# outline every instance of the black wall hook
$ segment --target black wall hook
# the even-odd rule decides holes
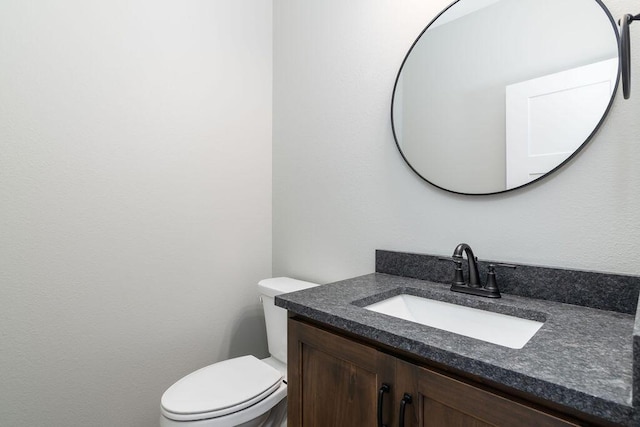
[[[623,91],[624,99],[630,99],[630,81],[631,77],[630,75],[631,71],[630,60],[630,44],[629,27],[632,22],[640,19],[640,14],[637,15],[625,14],[619,22],[621,29],[620,51],[621,61],[621,68]]]

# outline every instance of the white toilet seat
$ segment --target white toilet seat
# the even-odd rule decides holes
[[[220,417],[186,422],[184,421],[177,421],[170,419],[163,415],[160,416],[160,427],[222,427],[237,426],[251,421],[255,419],[268,414],[268,412],[285,399],[287,395],[287,385],[283,382],[279,389],[261,401],[250,407],[234,413]]]
[[[280,371],[253,356],[243,356],[213,364],[192,373],[178,381],[165,392],[161,400],[161,410],[164,417],[176,421],[194,421],[221,417],[242,411],[264,400],[277,391],[283,389],[286,396],[286,384]]]

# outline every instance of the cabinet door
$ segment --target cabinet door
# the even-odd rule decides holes
[[[510,427],[517,426],[578,426],[567,421],[474,386],[437,373],[431,370],[413,365],[402,361],[396,361],[396,387],[412,396],[412,403],[405,406],[405,427],[426,426],[469,427],[500,426]]]
[[[377,415],[379,392],[383,384],[391,384],[394,378],[395,358],[386,355],[372,348],[290,318],[288,324],[288,424],[293,427],[374,427],[378,425]],[[386,392],[383,399],[382,414],[384,425],[391,425],[395,420],[390,394]]]

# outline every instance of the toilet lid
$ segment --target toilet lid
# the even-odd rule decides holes
[[[162,397],[161,402],[163,413],[168,416],[175,415],[181,419],[194,419],[205,415],[209,418],[221,416],[244,409],[260,401],[280,387],[283,377],[280,371],[270,366],[253,356],[244,356],[219,362],[196,371],[179,380],[166,391]]]

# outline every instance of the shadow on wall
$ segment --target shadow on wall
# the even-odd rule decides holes
[[[229,354],[222,358],[232,358],[251,354],[259,358],[264,358],[269,356],[267,344],[265,320],[261,303],[256,305],[244,308],[238,317],[237,321],[230,327],[230,335]]]

